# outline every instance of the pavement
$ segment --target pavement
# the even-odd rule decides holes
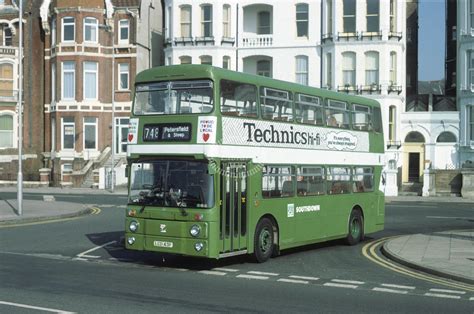
[[[450,279],[464,282],[470,284],[474,284],[474,229],[469,230],[457,230],[431,233],[427,234],[415,234],[396,237],[391,238],[384,243],[382,251],[387,257],[407,266],[422,271]],[[23,193],[33,193],[42,194],[44,200],[23,200],[23,214],[18,216],[16,194],[14,199],[0,198],[0,227],[11,227],[37,222],[71,218],[92,213],[93,205],[55,201],[54,194],[106,194],[127,195],[127,189],[118,187],[113,191],[73,188],[40,188],[24,189]],[[429,197],[402,196],[398,197],[387,197],[385,202],[389,203],[394,201],[401,202],[464,202],[473,203],[474,211],[474,201],[457,197]],[[17,192],[15,187],[3,187],[0,192]]]

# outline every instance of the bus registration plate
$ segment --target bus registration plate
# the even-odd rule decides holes
[[[154,241],[153,244],[156,248],[157,247],[172,248],[173,246],[173,242],[161,241]]]

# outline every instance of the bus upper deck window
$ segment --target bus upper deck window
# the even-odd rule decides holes
[[[220,83],[220,101],[221,111],[223,115],[234,116],[253,117],[257,117],[257,108],[256,104],[257,98],[257,93],[256,86],[249,84],[240,83],[226,80],[222,80]]]
[[[367,131],[372,129],[371,113],[371,109],[370,107],[357,104],[353,104],[353,118],[352,116],[353,128],[356,130],[360,130]]]
[[[160,82],[146,83],[138,85],[136,89],[135,95],[134,114],[139,115],[157,115],[180,114],[198,114],[209,113],[213,111],[214,104],[213,97],[213,85],[212,81],[206,80],[197,80],[195,81],[182,81]]]
[[[326,112],[326,125],[328,126],[341,128],[348,129],[350,126],[350,117],[346,102],[333,100],[328,100],[328,106]]]

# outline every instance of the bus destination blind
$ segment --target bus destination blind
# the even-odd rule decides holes
[[[144,125],[143,132],[143,142],[156,142],[179,141],[191,141],[191,123],[173,123],[171,124],[148,124]]]

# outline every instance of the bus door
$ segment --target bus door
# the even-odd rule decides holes
[[[232,252],[243,251],[247,248],[247,188],[247,174],[246,176],[247,166],[245,162],[224,162],[221,164],[220,183],[220,232],[221,246],[220,250],[223,255],[233,255]]]

